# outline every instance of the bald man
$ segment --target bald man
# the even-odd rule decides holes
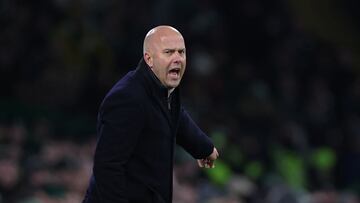
[[[143,57],[135,70],[131,71],[118,81],[105,97],[100,107],[97,126],[98,140],[94,158],[93,174],[83,203],[172,203],[172,188],[174,145],[178,144],[182,147],[196,159],[200,167],[210,168],[214,167],[214,161],[218,158],[218,153],[211,141],[190,117],[180,102],[179,85],[184,74],[186,66],[186,52],[184,39],[180,32],[170,26],[159,26],[150,30],[145,37],[143,47]]]

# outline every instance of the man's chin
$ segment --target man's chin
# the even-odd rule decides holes
[[[170,89],[177,88],[175,87],[179,86],[180,82],[181,81],[177,82],[172,82],[167,84],[167,88]]]

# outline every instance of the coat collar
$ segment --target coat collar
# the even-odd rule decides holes
[[[171,95],[171,101],[168,97],[168,89],[163,85],[161,83],[150,68],[143,59],[141,59],[136,69],[136,74],[142,79],[140,79],[143,83],[145,89],[153,98],[160,107],[162,111],[166,116],[172,129],[176,132],[177,127],[179,118],[180,106],[180,98],[179,87],[175,88]],[[169,112],[168,105],[168,101],[170,101],[172,106]]]
[[[147,91],[161,98],[167,98],[168,96],[168,90],[160,81],[156,76],[151,69],[145,62],[143,58],[139,61],[137,68],[136,67],[136,72],[145,80],[143,80],[145,83],[145,87]],[[175,88],[175,89],[172,94],[178,94],[178,88]]]

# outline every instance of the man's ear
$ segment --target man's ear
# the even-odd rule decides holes
[[[150,55],[149,53],[145,52],[144,55],[144,59],[148,66],[151,67],[153,66],[153,59]]]

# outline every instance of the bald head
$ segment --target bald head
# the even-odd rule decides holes
[[[154,28],[149,31],[144,39],[143,54],[144,61],[157,77],[163,85],[169,89],[173,89],[178,86],[184,73],[186,65],[186,57],[185,44],[184,39],[180,32],[174,28],[170,26],[166,26],[162,25]]]
[[[155,47],[154,46],[160,42],[162,37],[167,36],[179,36],[182,38],[183,38],[181,34],[178,30],[173,27],[166,25],[160,25],[162,26],[158,26],[152,29],[146,34],[143,45],[143,54],[147,53],[152,52]]]

